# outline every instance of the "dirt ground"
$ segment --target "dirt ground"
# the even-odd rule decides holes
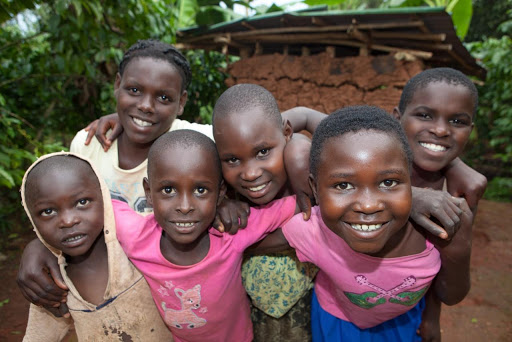
[[[456,306],[443,308],[441,320],[443,342],[468,341],[512,341],[512,233],[509,226],[512,222],[512,203],[500,203],[482,200],[479,207],[474,228],[474,233],[472,261],[472,288],[465,300]],[[7,341],[21,341],[26,326],[28,307],[28,303],[21,294],[16,284],[15,279],[19,261],[19,257],[24,246],[32,237],[31,232],[10,241],[8,248],[0,256],[0,273],[2,277],[0,292],[0,342]]]

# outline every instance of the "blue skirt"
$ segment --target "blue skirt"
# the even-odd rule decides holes
[[[311,310],[311,321],[313,342],[326,341],[324,342],[345,341],[350,342],[354,341],[375,342],[396,342],[400,341],[407,342],[421,342],[421,338],[417,333],[421,322],[422,314],[425,304],[424,296],[417,305],[407,312],[393,319],[371,328],[361,329],[352,323],[338,318],[325,311],[320,306],[315,291],[313,291]]]

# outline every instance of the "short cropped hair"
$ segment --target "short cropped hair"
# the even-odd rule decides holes
[[[25,195],[27,203],[31,203],[34,199],[32,198],[30,189],[34,187],[38,181],[50,172],[56,171],[59,172],[64,169],[69,170],[73,170],[86,169],[91,178],[95,180],[99,188],[100,184],[96,174],[88,162],[71,155],[56,155],[45,159],[36,164],[29,172],[27,175],[25,185]]]
[[[400,113],[403,114],[410,103],[417,90],[423,89],[432,83],[441,82],[451,85],[460,85],[468,89],[469,92],[473,101],[473,117],[476,112],[478,105],[478,92],[474,84],[466,75],[459,71],[448,67],[428,69],[416,75],[409,80],[405,86],[401,95],[399,106]]]
[[[172,45],[153,39],[149,39],[145,40],[139,40],[128,49],[124,54],[119,66],[119,73],[122,77],[124,72],[129,62],[139,57],[147,57],[168,62],[175,67],[182,77],[182,91],[186,90],[190,82],[192,76],[189,62],[179,50]]]
[[[151,179],[151,173],[155,164],[159,162],[167,150],[174,148],[186,149],[192,147],[198,147],[203,150],[212,155],[214,163],[208,171],[216,173],[219,179],[219,185],[222,179],[221,163],[218,154],[215,143],[207,136],[199,132],[187,129],[182,129],[165,133],[155,140],[150,149],[148,155],[148,164],[147,169],[148,175]]]
[[[347,133],[365,130],[372,130],[385,133],[393,136],[399,141],[410,168],[413,160],[413,156],[405,134],[399,122],[384,110],[373,106],[349,106],[335,111],[322,121],[317,128],[313,136],[310,157],[310,172],[315,178],[317,175],[321,153],[327,140],[333,138],[341,136]]]
[[[212,121],[214,126],[218,118],[223,118],[238,113],[246,111],[250,109],[257,108],[261,109],[264,114],[279,127],[282,127],[282,121],[281,114],[274,96],[267,89],[255,84],[237,84],[227,89],[219,98],[216,103],[214,108]]]

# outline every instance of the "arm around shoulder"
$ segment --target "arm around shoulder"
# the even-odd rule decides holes
[[[464,299],[470,289],[470,262],[472,239],[472,229],[473,215],[465,200],[461,208],[464,211],[461,217],[461,227],[450,241],[443,240],[436,238],[432,238],[432,241],[440,253],[441,259],[441,268],[433,283],[434,289],[439,299],[447,305],[455,305]]]
[[[478,202],[482,197],[485,191],[487,184],[487,178],[464,163],[460,158],[456,158],[445,168],[444,172],[447,182],[448,192],[452,195],[458,197],[464,197],[472,211],[475,213]]]
[[[286,111],[282,112],[282,116],[283,120],[288,120],[292,127],[294,132],[300,132],[301,130],[305,130],[313,134],[320,122],[327,116],[326,114],[307,107],[295,107]]]

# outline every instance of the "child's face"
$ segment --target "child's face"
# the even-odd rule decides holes
[[[85,168],[75,168],[50,172],[34,182],[34,186],[25,191],[31,191],[30,200],[27,204],[35,225],[46,242],[53,247],[60,250],[65,254],[74,257],[87,253],[102,231],[104,219],[103,212],[103,201],[99,183],[92,170]]]
[[[316,177],[311,176],[311,184],[320,209],[323,220],[329,229],[342,238],[355,251],[368,254],[378,253],[393,235],[405,226],[408,220],[411,207],[411,190],[410,175],[405,155],[397,139],[384,133],[370,130],[347,134],[327,140],[322,151]]]
[[[415,93],[411,101],[399,118],[404,129],[413,152],[415,165],[424,170],[434,172],[441,170],[462,153],[473,127],[472,117],[474,104],[470,91],[462,85],[451,85],[444,82],[436,82],[419,89]]]
[[[197,241],[211,225],[215,217],[217,204],[225,193],[225,188],[219,189],[219,175],[214,170],[214,157],[206,151],[196,146],[189,148],[172,147],[161,154],[161,158],[152,165],[151,173],[149,179],[144,179],[144,187],[148,201],[153,207],[156,220],[171,240],[180,245],[186,245]]]
[[[288,123],[283,128],[279,127],[262,112],[260,108],[254,108],[253,110],[229,115],[216,121],[214,135],[222,165],[223,177],[236,191],[253,203],[259,205],[268,203],[277,197],[284,187],[287,181],[287,177],[283,157],[283,152],[287,142],[291,138],[292,130]]]
[[[139,144],[150,144],[169,129],[176,117],[182,114],[187,98],[187,92],[182,90],[182,78],[177,69],[168,62],[148,57],[138,57],[129,62],[125,69],[122,78],[118,73],[115,84],[115,94],[117,102],[117,112],[126,135],[131,142]]]

